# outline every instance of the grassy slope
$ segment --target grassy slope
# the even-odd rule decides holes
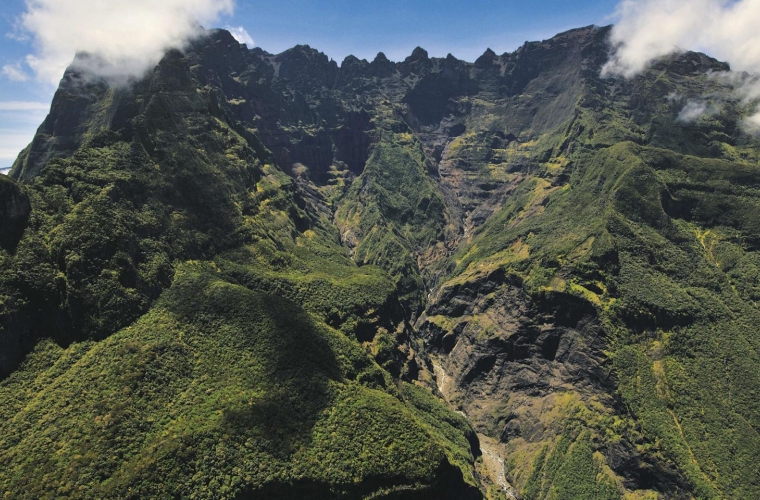
[[[435,481],[437,468],[448,456],[464,465],[470,452],[462,433],[468,426],[460,419],[448,416],[448,423],[428,422],[407,398],[414,402],[414,388],[398,389],[355,342],[323,324],[292,301],[227,282],[211,262],[181,265],[170,288],[145,316],[131,326],[99,343],[77,343],[64,350],[48,340],[40,344],[21,369],[3,383],[3,490],[37,498],[68,495],[92,498],[143,498],[147,496],[217,498],[255,490],[270,483],[311,482],[335,493],[367,494],[374,489],[361,483],[371,477],[386,489],[399,484],[417,488]]]

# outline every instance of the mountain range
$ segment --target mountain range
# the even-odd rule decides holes
[[[55,94],[50,113],[7,176],[0,176],[0,487],[5,498],[69,498],[657,499],[760,498],[760,141],[741,126],[752,109],[737,96],[729,66],[702,53],[682,52],[659,59],[634,78],[600,76],[610,53],[609,28],[590,25],[499,55],[489,49],[473,63],[416,50],[401,63],[379,54],[372,62],[349,56],[340,64],[304,44],[276,55],[240,44],[226,30],[211,30],[182,50],[170,50],[153,70],[125,85],[114,85],[71,64]]]

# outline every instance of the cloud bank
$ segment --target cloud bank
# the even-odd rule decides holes
[[[605,67],[606,72],[630,77],[644,69],[650,61],[664,55],[684,49],[707,51],[712,56],[729,62],[734,70],[756,72],[760,67],[760,30],[757,25],[760,18],[760,0],[692,0],[688,2],[681,0],[624,0],[619,4],[617,13],[621,19],[612,30],[611,41],[618,49]]]
[[[681,0],[622,0],[617,10],[620,20],[612,30],[611,39],[614,51],[602,72],[603,76],[616,75],[631,77],[644,70],[651,61],[668,54],[684,50],[698,50],[729,63],[734,71],[760,74],[760,30],[757,25],[760,18],[760,0],[692,0],[688,2]],[[749,104],[755,105],[755,113],[746,119],[747,128],[753,132],[760,132],[760,112],[756,105],[760,95],[760,80],[739,74],[722,76],[737,89],[737,96]],[[710,111],[702,104],[689,102],[679,116],[679,120],[687,122],[692,121]]]
[[[199,25],[213,23],[222,15],[232,15],[234,0],[26,0],[26,11],[19,20],[19,33],[30,35],[36,51],[26,57],[26,62],[39,79],[56,85],[77,52],[85,52],[94,56],[88,60],[98,62],[87,68],[108,79],[116,81],[139,76],[158,62],[168,48],[180,48],[200,33]],[[13,67],[5,73],[10,77]]]

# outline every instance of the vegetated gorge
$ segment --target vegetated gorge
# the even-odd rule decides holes
[[[473,63],[430,56],[419,47],[404,61],[346,59],[340,65],[306,45],[275,55],[240,45],[226,30],[211,31],[182,51],[170,50],[150,74],[127,85],[111,86],[70,67],[60,84],[49,115],[0,186],[0,489],[3,498],[468,499],[758,499],[760,491],[760,143],[740,127],[749,109],[734,96],[731,80],[714,76],[730,68],[703,54],[688,52],[662,58],[635,79],[599,76],[609,54],[609,28],[586,27],[500,55],[487,51]],[[695,119],[684,119],[683,109],[696,101],[709,111]]]

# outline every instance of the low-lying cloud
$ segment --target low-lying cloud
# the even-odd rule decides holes
[[[688,101],[678,115],[677,120],[686,123],[691,123],[696,121],[700,118],[708,113],[707,103],[695,101]]]
[[[729,63],[734,71],[760,74],[760,30],[757,25],[760,18],[760,0],[694,0],[687,2],[680,0],[622,0],[618,7],[617,14],[620,19],[612,30],[611,39],[614,49],[609,61],[603,68],[603,75],[619,75],[631,77],[644,70],[653,60],[668,54],[685,50],[698,50]],[[760,96],[760,83],[757,79],[739,75],[733,82],[737,89],[737,95],[747,103],[754,103]],[[681,113],[684,119],[704,114],[697,103],[691,106],[687,105]],[[747,119],[747,125],[760,127],[760,111]]]
[[[183,47],[201,32],[200,25],[214,23],[221,15],[232,15],[234,0],[26,0],[27,9],[19,20],[17,36],[29,35],[36,50],[25,61],[39,79],[56,85],[77,52],[84,52],[92,55],[86,68],[105,78],[116,81],[139,76],[158,62],[167,49]],[[2,69],[8,77],[15,77],[14,66]]]
[[[680,106],[681,109],[677,116],[677,121],[684,123],[692,123],[696,122],[701,118],[716,115],[721,112],[723,105],[721,96],[715,95],[705,96],[711,98],[710,100],[699,99],[701,100],[689,99],[677,92],[673,92],[666,96],[666,99],[677,106]]]

